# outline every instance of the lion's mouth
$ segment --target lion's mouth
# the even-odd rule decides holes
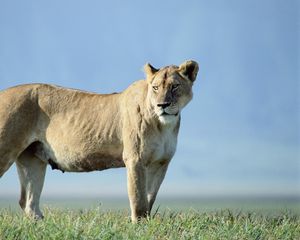
[[[160,115],[163,116],[178,116],[178,112],[175,114],[170,114],[166,112],[164,112]]]

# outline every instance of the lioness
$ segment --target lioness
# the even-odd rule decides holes
[[[0,177],[16,162],[21,188],[21,195],[19,203],[25,213],[38,219],[43,217],[39,207],[39,201],[44,181],[47,163],[54,169],[69,172],[84,172],[123,167],[127,167],[127,181],[131,212],[131,218],[133,222],[149,215],[158,191],[166,172],[169,163],[175,152],[180,121],[180,113],[183,108],[192,98],[192,86],[198,71],[198,64],[194,61],[186,61],[178,67],[174,65],[156,69],[148,63],[144,67],[147,79],[135,82],[122,92],[114,94],[97,94],[45,84],[30,84],[13,87],[0,92]]]

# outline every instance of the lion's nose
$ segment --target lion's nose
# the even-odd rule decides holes
[[[172,104],[169,102],[163,102],[165,103],[161,103],[157,104],[158,107],[162,107],[164,109]]]

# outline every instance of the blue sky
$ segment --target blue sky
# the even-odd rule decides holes
[[[245,194],[278,194],[283,195],[300,194],[300,183],[299,68],[299,3],[295,0],[248,0],[152,1],[23,1],[5,0],[0,2],[0,89],[24,83],[39,82],[49,83],[101,93],[121,91],[134,81],[143,78],[142,66],[148,61],[157,67],[173,64],[178,64],[188,59],[199,61],[200,69],[194,88],[194,99],[183,112],[178,147],[160,192],[161,196],[177,195],[190,196]],[[122,169],[82,174],[55,172],[48,168],[43,196],[78,194],[82,196],[126,196],[126,170]],[[0,196],[19,194],[17,172],[13,166],[0,180]]]

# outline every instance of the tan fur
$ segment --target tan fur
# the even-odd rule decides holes
[[[160,185],[165,175],[169,163],[175,152],[180,121],[180,111],[192,99],[192,86],[198,71],[198,64],[193,61],[188,61],[179,66],[169,66],[159,70],[154,68],[149,64],[145,65],[146,80],[141,80],[134,83],[121,93],[113,94],[96,94],[82,91],[43,84],[31,84],[14,87],[0,92],[0,178],[16,160],[21,187],[21,195],[20,204],[26,213],[37,218],[41,218],[42,214],[39,208],[39,200],[44,180],[46,165],[50,164],[53,169],[69,172],[84,172],[112,168],[127,167],[127,180],[132,219],[135,223],[140,217],[145,217],[149,215]]]

